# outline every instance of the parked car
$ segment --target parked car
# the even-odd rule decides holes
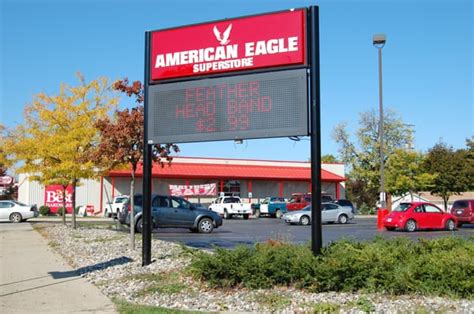
[[[339,200],[334,200],[334,204],[335,203],[343,207],[347,207],[350,208],[352,213],[355,214],[357,213],[357,209],[355,207],[352,203],[352,202],[346,199],[337,199]]]
[[[453,203],[451,210],[451,214],[457,218],[458,222],[458,227],[460,227],[464,224],[468,223],[470,224],[474,223],[474,200],[470,199],[465,199],[467,200],[458,200]]]
[[[321,203],[321,219],[323,223],[332,223],[337,222],[342,224],[346,224],[350,220],[351,220],[355,217],[350,209],[331,202]],[[312,217],[311,214],[311,205],[307,205],[303,210],[297,211],[289,212],[283,215],[282,218],[286,223],[291,224],[310,225]]]
[[[224,196],[216,199],[212,203],[209,207],[209,211],[210,210],[224,217],[224,219],[229,219],[236,215],[242,215],[244,219],[248,219],[252,212],[251,205],[246,203],[242,203],[240,197],[236,196]]]
[[[179,197],[162,195],[152,195],[151,201],[152,217],[152,222],[153,228],[189,228],[192,232],[211,233],[216,228],[222,225],[222,218],[217,214],[204,208],[199,208],[194,205],[183,198]],[[139,233],[143,231],[142,205],[134,205],[135,223],[135,230]],[[130,214],[127,214],[125,223],[130,226]]]
[[[128,215],[131,210],[131,199],[129,198],[128,200],[124,202],[118,214],[118,219],[121,224],[126,224],[126,219]],[[134,202],[134,206],[136,211],[141,211],[142,204],[143,200],[143,196],[140,194],[135,194],[133,198]]]
[[[271,217],[281,218],[282,215],[287,212],[286,204],[286,200],[284,198],[280,197],[267,197],[259,204],[258,208],[255,208],[254,213],[255,217],[259,217],[262,215],[268,215]]]
[[[39,216],[39,212],[36,205],[27,205],[16,201],[10,200],[0,200],[0,221],[10,221],[14,223],[18,223],[26,220],[32,218]]]
[[[293,193],[290,199],[287,204],[287,210],[290,211],[295,211],[300,210],[311,204],[312,200],[312,196],[311,193]],[[329,195],[321,195],[321,202],[332,202],[333,200],[331,196]]]
[[[391,231],[397,229],[401,229],[410,232],[420,229],[446,229],[451,231],[454,230],[457,224],[457,218],[449,213],[445,212],[433,204],[425,202],[409,202],[405,203],[400,203],[391,213],[384,217],[383,224],[386,229]]]
[[[125,203],[128,201],[129,197],[128,195],[120,195],[114,197],[112,202],[107,204],[104,211],[104,216],[107,217],[113,217],[117,216],[120,211]]]

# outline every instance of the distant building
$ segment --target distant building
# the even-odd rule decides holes
[[[474,199],[474,192],[465,192],[458,195],[453,195],[449,198],[448,203],[448,207],[449,208],[445,209],[444,204],[442,197],[430,194],[432,193],[424,191],[425,192],[413,193],[413,197],[408,193],[402,197],[393,197],[392,209],[396,208],[400,203],[407,202],[416,201],[425,202],[429,202],[436,205],[442,209],[446,211],[450,210],[452,205],[456,200],[465,199]]]
[[[311,192],[311,170],[309,162],[255,160],[181,157],[174,157],[171,166],[166,165],[162,167],[155,163],[152,169],[152,192],[160,194],[172,194],[181,191],[182,195],[195,202],[208,204],[220,194],[231,194],[238,195],[247,202],[255,202],[268,196],[277,196],[289,198],[292,193],[305,192]],[[130,188],[130,170],[111,170],[108,175],[97,180],[85,180],[77,189],[76,205],[93,206],[96,214],[100,214],[107,203],[111,201],[115,195],[129,194]],[[323,163],[321,172],[323,192],[335,198],[345,198],[345,183],[344,164],[338,163]],[[46,197],[53,197],[50,192],[46,193],[46,189],[36,182],[28,180],[28,176],[20,175],[19,200],[25,203],[41,205],[46,204]],[[142,170],[141,165],[137,169],[135,190],[137,194],[142,192]]]

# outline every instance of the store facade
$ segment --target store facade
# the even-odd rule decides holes
[[[183,195],[191,201],[207,205],[219,195],[228,194],[238,195],[246,202],[256,202],[268,196],[278,196],[288,198],[294,193],[303,193],[311,191],[310,162],[277,161],[208,158],[174,157],[172,164],[162,167],[155,163],[152,170],[152,193],[163,194]],[[108,175],[97,180],[86,180],[78,187],[76,204],[82,206],[89,206],[97,216],[101,214],[108,202],[118,195],[128,195],[130,190],[130,170],[111,170]],[[322,192],[336,198],[345,198],[345,186],[344,165],[339,163],[322,164]],[[19,201],[40,206],[47,202],[45,193],[47,189],[36,182],[28,180],[28,176],[20,176]],[[137,194],[142,192],[142,170],[140,165],[137,170],[135,190]]]

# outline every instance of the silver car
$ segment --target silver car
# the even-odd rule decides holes
[[[334,203],[322,203],[321,208],[321,217],[323,223],[331,223],[336,222],[344,224],[353,219],[354,215],[350,208],[341,206]],[[311,222],[311,205],[309,205],[302,209],[303,210],[289,212],[283,215],[282,218],[286,223],[293,224],[309,225]]]
[[[25,221],[30,218],[38,217],[39,213],[37,209],[36,205],[27,205],[16,201],[10,200],[0,200],[0,221],[10,221],[16,223],[20,222]]]

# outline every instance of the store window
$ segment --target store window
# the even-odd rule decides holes
[[[234,180],[224,181],[223,192],[226,194],[224,195],[235,196],[240,196],[240,181]]]

